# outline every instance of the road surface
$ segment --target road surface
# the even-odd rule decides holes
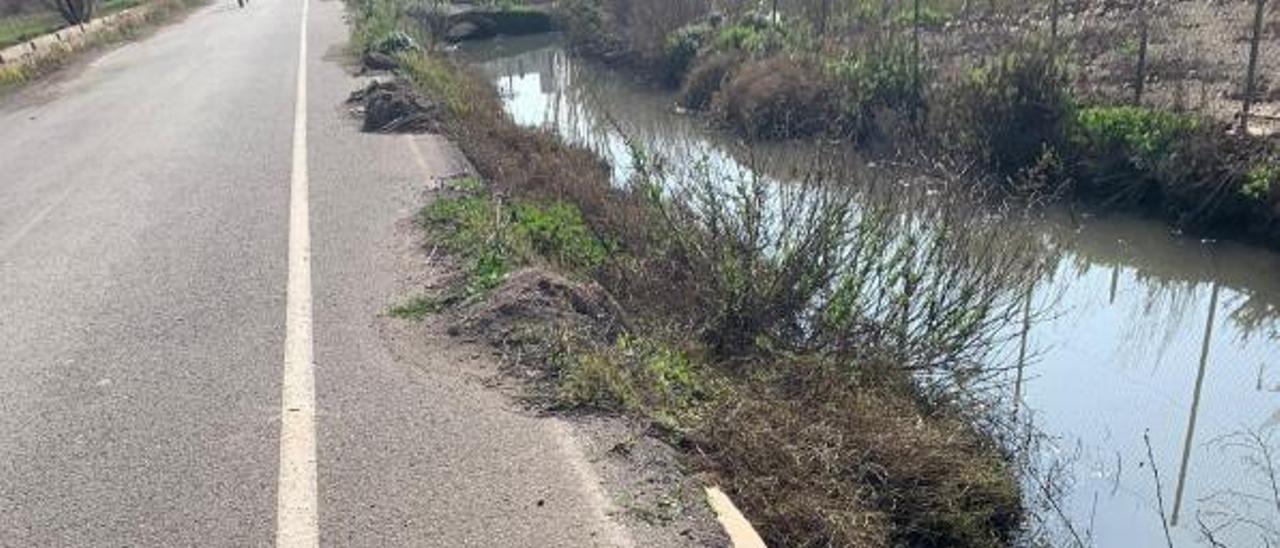
[[[427,349],[429,368],[399,361],[379,333],[377,315],[403,296],[395,240],[427,182],[448,168],[439,140],[359,134],[340,103],[356,83],[337,62],[346,33],[339,1],[255,0],[244,11],[223,0],[144,40],[116,49],[81,68],[0,102],[0,509],[0,546],[605,546],[631,543],[613,523],[570,438],[553,422],[516,413],[502,397],[457,374],[456,351]]]

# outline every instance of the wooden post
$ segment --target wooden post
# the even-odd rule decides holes
[[[1059,8],[1060,0],[1051,0],[1051,11],[1050,15],[1051,25],[1050,48],[1050,54],[1056,56],[1057,50],[1057,42],[1059,30]]]
[[[1139,0],[1139,10],[1140,40],[1135,82],[1135,87],[1134,104],[1138,106],[1142,105],[1142,98],[1145,86],[1147,52],[1148,48],[1149,30],[1147,7],[1147,0]]]
[[[828,31],[828,22],[831,16],[832,4],[831,6],[833,0],[821,0],[820,6],[819,21],[817,32],[820,37],[825,37]]]
[[[921,67],[921,25],[920,21],[921,13],[921,0],[914,0],[913,11],[913,98],[911,117],[913,121],[916,120],[917,115],[922,96]]]
[[[1246,78],[1245,91],[1241,116],[1241,133],[1248,134],[1250,112],[1256,91],[1256,74],[1263,23],[1264,11],[1266,0],[1257,0],[1250,47],[1250,53]]]

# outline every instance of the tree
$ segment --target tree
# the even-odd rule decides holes
[[[97,0],[45,0],[47,5],[58,12],[61,16],[68,24],[73,25],[83,24],[88,22],[92,19],[96,6]]]

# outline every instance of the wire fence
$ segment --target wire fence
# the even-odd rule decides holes
[[[1236,124],[1247,116],[1254,131],[1274,132],[1280,128],[1280,0],[850,0],[721,0],[723,10],[755,9],[798,17],[827,42],[883,40],[886,33],[909,33],[921,43],[923,62],[940,74],[962,71],[1030,39],[1048,43],[1072,69],[1076,93],[1087,101],[1115,104],[1138,104],[1201,114]]]

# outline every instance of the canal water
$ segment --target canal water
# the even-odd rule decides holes
[[[1043,491],[1053,492],[1055,503],[1035,509],[1057,543],[1113,547],[1166,546],[1165,527],[1176,546],[1209,545],[1204,528],[1228,546],[1257,546],[1280,541],[1280,512],[1266,462],[1280,448],[1280,357],[1280,255],[1242,245],[1198,240],[1171,233],[1163,224],[1125,216],[1052,213],[1026,226],[1061,247],[1043,283],[1032,292],[1032,309],[1043,311],[1023,336],[1016,336],[996,354],[1007,364],[1026,354],[1025,366],[1011,373],[1010,400],[1020,418],[1045,435],[1038,454],[1058,469],[1027,488],[1043,503]],[[460,55],[487,73],[501,92],[507,110],[519,124],[554,130],[570,141],[592,147],[614,165],[616,177],[626,178],[632,167],[630,150],[616,128],[662,152],[664,143],[679,143],[685,161],[706,160],[717,169],[744,169],[732,153],[735,140],[676,110],[674,96],[567,54],[558,36],[547,35],[469,44]],[[770,156],[803,155],[811,145],[794,143],[771,146]]]

